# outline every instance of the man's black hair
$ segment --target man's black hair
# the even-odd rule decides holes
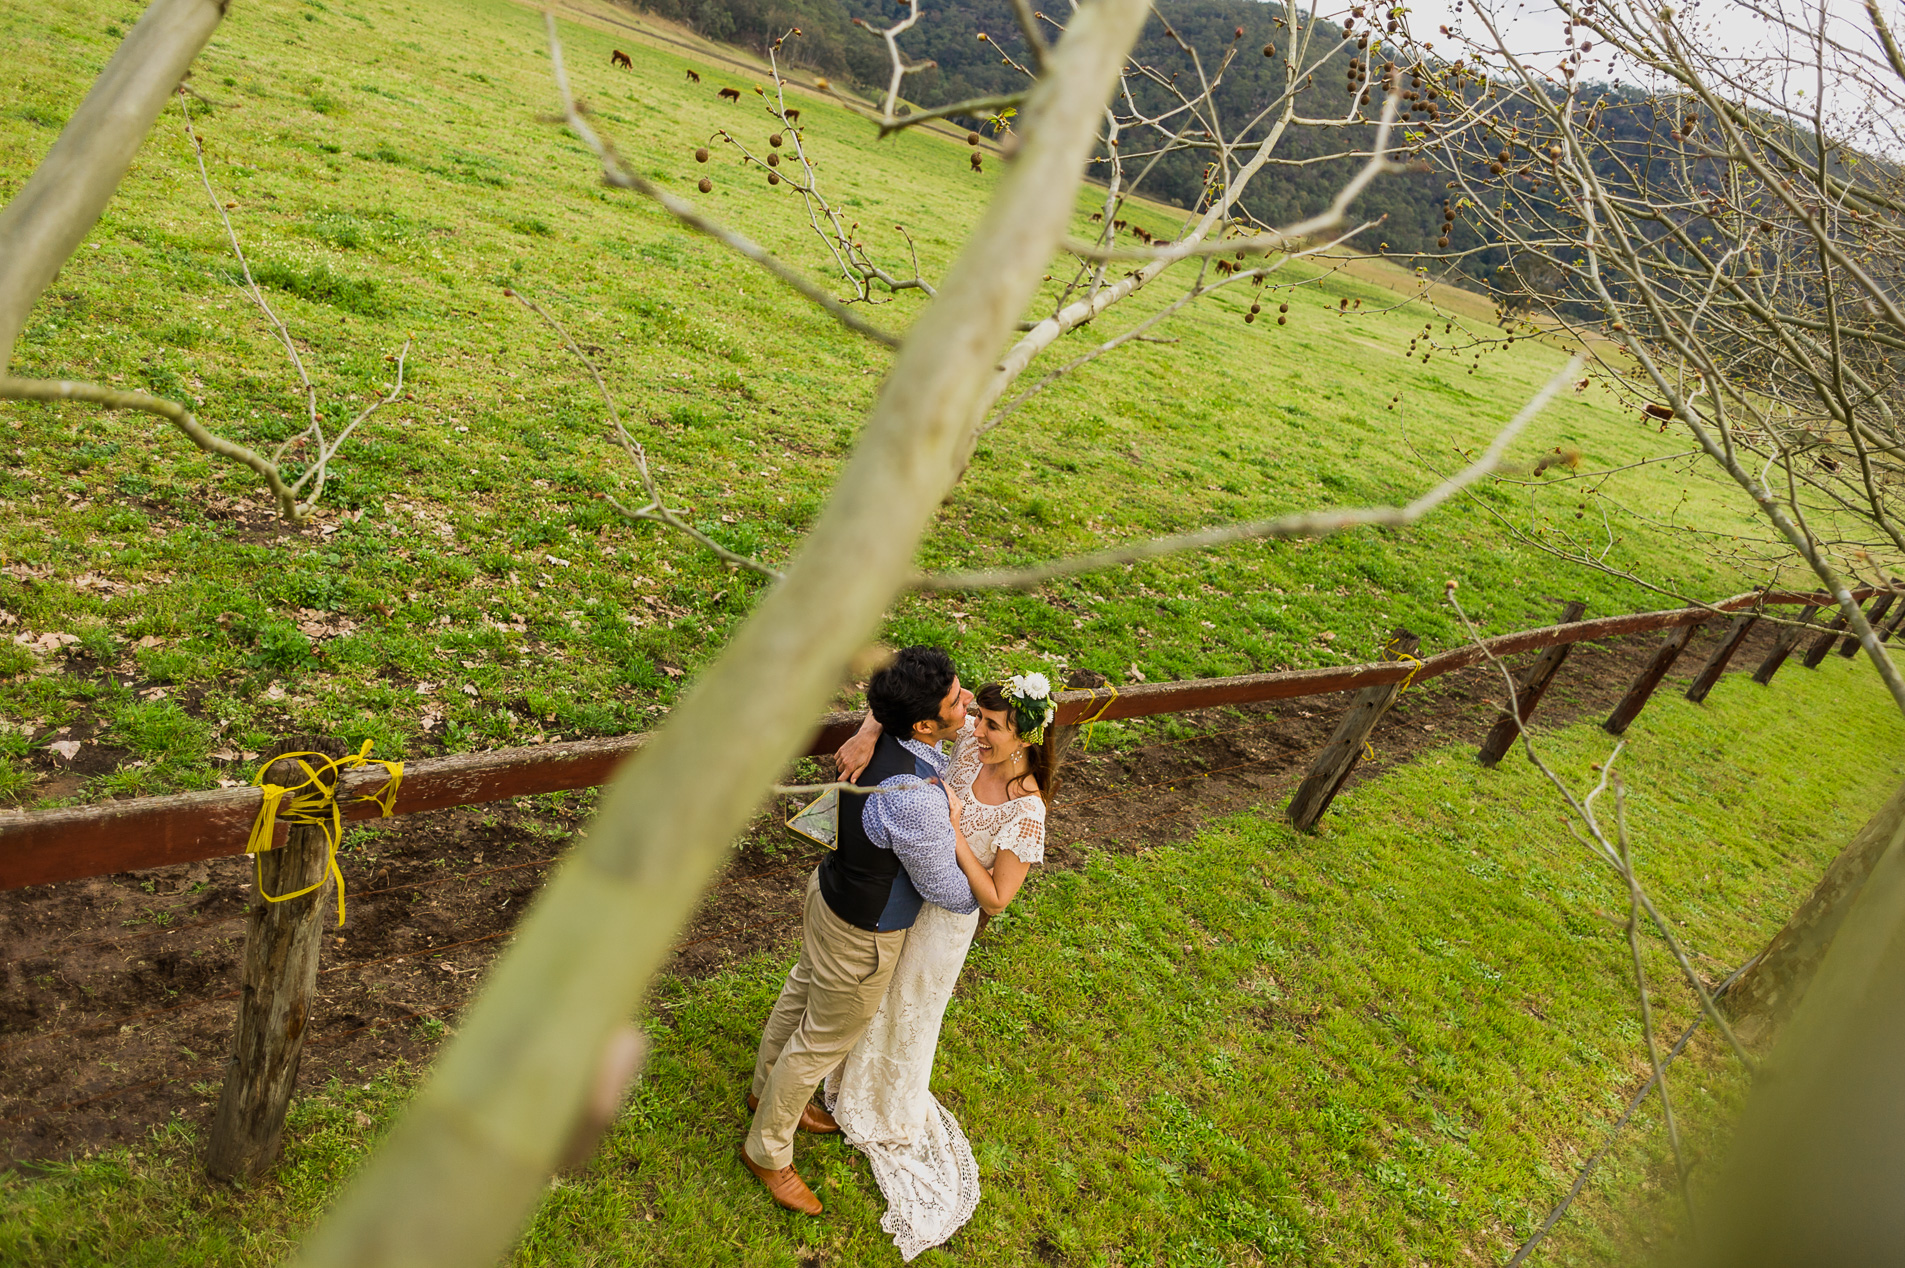
[[[912,646],[901,650],[890,664],[872,676],[866,690],[869,708],[885,732],[897,739],[911,739],[914,722],[939,718],[942,704],[957,676],[952,660],[944,649],[928,646]]]

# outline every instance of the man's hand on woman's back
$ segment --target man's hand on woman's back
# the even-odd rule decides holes
[[[844,781],[854,781],[871,761],[882,729],[869,712],[860,729],[839,747],[834,756],[840,779]]]

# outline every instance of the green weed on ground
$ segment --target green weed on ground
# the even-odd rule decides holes
[[[1647,1072],[1623,931],[1625,889],[1566,836],[1554,795],[1519,754],[1486,772],[1466,745],[1432,753],[1344,796],[1312,838],[1261,812],[1238,815],[1183,845],[1140,854],[1094,853],[1080,871],[1044,871],[976,947],[948,1018],[933,1082],[974,1142],[985,1194],[972,1224],[921,1264],[1219,1265],[1501,1262],[1561,1193]],[[1732,675],[1700,707],[1663,695],[1635,726],[1621,761],[1641,876],[1705,975],[1717,979],[1764,943],[1843,841],[1905,775],[1905,727],[1863,666],[1831,657],[1817,672],[1789,669],[1769,690]],[[780,1213],[735,1158],[754,1043],[790,953],[783,950],[704,981],[661,983],[646,1018],[656,1047],[638,1091],[585,1172],[553,1183],[514,1258],[518,1264],[878,1264],[898,1261],[878,1226],[882,1202],[858,1156],[837,1139],[801,1138],[795,1160],[829,1208],[816,1220]],[[323,1206],[415,1084],[404,1072],[357,1087],[334,1085],[298,1102],[280,1175],[239,1192],[195,1178],[192,1129],[174,1123],[142,1148],[0,1179],[0,1259],[20,1264],[247,1263],[282,1253]],[[1646,1112],[1538,1263],[1630,1263],[1670,1218],[1657,1122]],[[1709,1174],[1743,1081],[1704,1036],[1674,1082],[1701,1170]],[[1578,789],[1614,743],[1584,724],[1541,739],[1546,756]],[[1664,1030],[1678,1032],[1695,1008],[1655,939],[1647,959]]]
[[[404,398],[368,422],[339,455],[318,524],[281,532],[251,476],[206,457],[152,419],[73,405],[0,405],[0,717],[31,726],[36,747],[67,726],[93,739],[154,688],[199,723],[133,780],[102,774],[70,796],[210,785],[227,759],[288,732],[326,732],[391,757],[641,729],[663,712],[754,605],[762,584],[654,528],[622,524],[599,496],[636,487],[586,372],[504,289],[514,285],[552,307],[601,366],[673,498],[725,545],[783,561],[817,514],[889,364],[887,351],[838,328],[756,271],[636,197],[602,188],[591,155],[546,117],[553,99],[538,13],[505,1],[263,0],[235,7],[193,73],[210,172],[262,283],[297,338],[333,430],[395,381],[394,354],[412,336]],[[1474,362],[1412,343],[1423,333],[1453,343],[1398,268],[1387,285],[1293,265],[1253,326],[1239,287],[1165,324],[1173,344],[1136,343],[1036,398],[987,439],[920,552],[929,568],[1022,563],[1118,541],[1298,508],[1412,497],[1487,438],[1561,363],[1561,353],[1532,339]],[[1601,614],[1659,605],[1657,594],[1506,541],[1490,507],[1524,526],[1586,532],[1613,564],[1708,597],[1747,587],[1731,551],[1760,532],[1734,501],[1669,463],[1593,485],[1491,486],[1418,527],[1216,552],[1085,576],[1033,594],[898,600],[882,636],[947,643],[972,678],[1039,665],[1154,680],[1371,659],[1393,625],[1413,627],[1432,649],[1459,639],[1437,599],[1452,575],[1492,630],[1552,621],[1555,597],[1584,597]],[[98,380],[189,401],[222,434],[268,448],[303,425],[295,376],[248,302],[174,108],[161,119],[105,217],[32,314],[14,372]],[[723,127],[761,146],[772,125],[745,75],[700,62],[641,43],[632,73],[607,64],[629,33],[565,26],[577,87],[635,166],[826,279],[801,206],[720,148],[706,167],[692,153]],[[944,271],[998,177],[970,172],[960,142],[916,131],[883,140],[836,100],[796,93],[824,183],[890,259],[908,226],[929,277]],[[0,116],[0,195],[19,188],[114,47],[124,12],[95,0],[59,0],[0,13],[21,108]],[[1663,455],[1676,445],[1591,391],[1565,394],[1514,449],[1518,471],[1559,445],[1607,466]],[[1120,310],[1118,329],[1152,314],[1177,292],[1160,284]],[[923,302],[910,291],[867,313],[901,331]],[[1179,213],[1138,205],[1128,216],[1162,233]],[[33,796],[12,764],[0,768],[0,796]],[[14,644],[20,634],[78,639],[59,652]],[[1102,196],[1084,192],[1078,229]]]

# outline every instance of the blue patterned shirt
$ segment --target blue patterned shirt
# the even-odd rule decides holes
[[[896,854],[914,887],[923,898],[955,914],[968,914],[978,909],[978,903],[956,860],[956,847],[945,790],[914,775],[898,775],[881,782],[882,794],[866,798],[861,821],[869,841]],[[950,763],[949,758],[936,747],[912,740],[900,740],[900,744],[943,780]]]

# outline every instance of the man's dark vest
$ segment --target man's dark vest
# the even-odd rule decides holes
[[[818,871],[819,890],[830,909],[846,923],[868,931],[887,931],[911,927],[923,902],[895,853],[874,844],[866,835],[861,818],[868,796],[844,793],[840,796],[837,847],[821,861]],[[882,732],[869,765],[853,782],[871,788],[896,775],[917,775],[930,779],[936,772],[890,735]]]

